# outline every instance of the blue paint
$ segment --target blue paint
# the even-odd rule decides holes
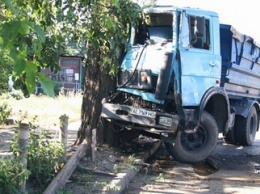
[[[169,52],[173,53],[172,68],[174,80],[170,83],[174,85],[174,95],[180,94],[182,97],[182,106],[199,106],[204,93],[211,87],[223,87],[232,94],[242,89],[245,94],[250,85],[255,89],[260,89],[259,83],[257,85],[258,77],[251,69],[260,72],[259,57],[260,56],[259,45],[254,44],[253,40],[248,37],[248,41],[239,41],[239,32],[235,40],[231,31],[232,27],[229,25],[221,25],[221,32],[217,13],[205,10],[189,8],[165,7],[146,8],[143,13],[156,13],[171,14],[173,18],[171,26],[165,25],[163,20],[161,26],[147,26],[146,28],[150,37],[154,42],[146,46],[138,44],[134,45],[134,40],[133,36],[136,31],[132,30],[131,44],[130,45],[121,67],[124,70],[135,70],[150,69],[153,76],[158,77],[165,63],[165,54]],[[191,26],[192,19],[187,18],[192,17],[196,18],[198,16],[204,16],[207,28],[205,28],[205,36],[201,38],[203,42],[207,42],[207,48],[198,48],[194,47],[189,43],[192,39],[193,28]],[[142,91],[137,89],[121,88],[119,90],[128,92],[141,97],[145,100],[156,103],[162,104],[162,101],[155,98],[152,91]],[[242,59],[238,59],[239,51],[244,48]],[[259,92],[252,89],[252,93],[259,96]],[[185,29],[185,16],[186,18],[187,27]],[[224,75],[222,69],[227,71]],[[242,75],[245,79],[240,79]],[[175,58],[179,55],[179,59]],[[235,86],[237,84],[242,86]]]
[[[154,98],[154,94],[152,93],[146,92],[139,90],[132,89],[126,88],[120,88],[116,89],[119,91],[123,91],[124,92],[129,93],[142,97],[144,100],[157,103],[159,104],[163,104],[164,102],[165,101],[158,100]]]

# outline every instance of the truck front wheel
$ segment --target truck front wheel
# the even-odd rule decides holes
[[[257,109],[253,106],[250,111],[247,117],[248,118],[245,118],[241,116],[236,116],[235,124],[236,132],[236,137],[238,144],[243,145],[252,145],[254,141],[257,129],[258,129],[258,116],[256,110]]]
[[[187,133],[184,131],[179,131],[174,139],[175,139],[174,143],[166,143],[165,141],[165,146],[170,155],[171,155],[177,160],[181,162],[188,163],[194,163],[199,162],[207,158],[215,148],[218,137],[218,128],[215,119],[208,113],[204,111],[202,114],[201,119],[200,125],[195,133]],[[173,134],[169,134],[170,137]]]

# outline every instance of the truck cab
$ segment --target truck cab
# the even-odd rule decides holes
[[[138,24],[131,27],[128,47],[120,68],[118,79],[117,92],[104,99],[102,103],[102,117],[121,130],[133,131],[163,140],[169,153],[176,159],[185,162],[191,163],[200,161],[208,157],[215,147],[219,133],[226,134],[234,127],[235,111],[230,105],[229,97],[221,83],[222,77],[222,65],[219,17],[217,13],[205,10],[189,8],[180,8],[172,6],[158,6],[144,9],[143,15]]]

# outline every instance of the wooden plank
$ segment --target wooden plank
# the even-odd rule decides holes
[[[79,162],[79,161],[85,154],[87,146],[87,143],[85,139],[78,147],[76,151],[71,157],[68,162],[67,162],[63,168],[53,180],[44,192],[43,194],[56,194],[56,191],[63,188],[70,177],[74,171]]]

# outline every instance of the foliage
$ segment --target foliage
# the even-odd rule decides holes
[[[59,143],[50,141],[50,138],[49,140],[45,140],[43,139],[48,138],[48,133],[44,130],[41,135],[39,135],[35,133],[31,133],[29,145],[28,166],[28,168],[31,172],[30,180],[34,180],[34,181],[36,185],[45,187],[50,183],[57,172],[60,168],[62,164],[61,160],[64,152],[64,149]]]
[[[99,88],[108,86],[100,83],[105,79],[111,81],[107,78],[111,75],[115,76],[119,68],[119,63],[124,53],[127,46],[127,38],[132,24],[137,24],[141,15],[141,7],[137,4],[130,0],[69,0],[65,1],[61,0],[42,1],[0,0],[0,48],[8,51],[9,60],[13,68],[13,73],[14,89],[21,88],[26,97],[33,93],[37,82],[40,82],[47,94],[54,96],[53,84],[40,72],[42,68],[49,67],[54,71],[58,69],[57,64],[53,61],[57,60],[57,56],[70,52],[66,45],[74,43],[76,47],[85,58],[84,60],[86,67],[85,91],[82,108],[82,115],[83,125],[89,125],[91,129],[97,126],[101,108],[101,99],[107,95],[109,90],[113,90],[115,86],[114,80],[112,80],[111,89]],[[86,127],[81,127],[82,131],[79,131],[79,136],[84,136]],[[101,92],[101,95],[96,94]]]
[[[90,13],[88,26],[86,34],[86,37],[88,41],[88,55],[87,64],[95,64],[101,67],[109,69],[109,75],[116,75],[118,68],[118,63],[121,57],[125,50],[127,41],[127,37],[129,33],[131,24],[138,23],[138,18],[140,17],[141,9],[138,5],[129,0],[111,0],[109,1],[103,0],[95,2],[89,6]]]
[[[6,119],[10,116],[11,112],[11,109],[9,105],[5,102],[1,101],[0,104],[0,124],[5,123]]]
[[[49,132],[45,130],[36,129],[38,128],[32,123],[30,123],[30,134],[28,150],[28,170],[31,172],[29,178],[30,182],[32,182],[34,186],[40,190],[45,189],[47,185],[51,182],[53,178],[59,170],[59,169],[63,167],[62,158],[64,151],[64,147],[58,142],[52,141]],[[16,134],[12,143],[11,144],[11,150],[16,156],[19,150],[18,145],[18,135]]]
[[[102,107],[101,100],[114,91],[116,86],[115,79],[119,68],[119,64],[126,49],[127,45],[127,38],[130,31],[131,24],[137,24],[141,13],[141,8],[136,4],[129,0],[100,0],[98,1],[91,1],[89,2],[85,1],[85,6],[79,6],[82,7],[86,7],[88,11],[87,22],[82,23],[82,27],[85,31],[81,37],[85,40],[87,40],[87,57],[85,61],[86,67],[85,88],[82,107],[82,124],[79,130],[77,144],[81,143],[85,137],[85,130],[90,129],[97,128],[99,132],[97,136],[98,141],[103,139],[103,130],[99,128],[101,127],[99,120]]]
[[[9,84],[8,86],[9,75],[11,74],[12,70],[11,63],[10,65],[8,61],[9,59],[9,58],[6,51],[0,49],[0,67],[1,65],[0,72],[0,93],[4,93],[8,91],[9,91]]]
[[[22,163],[17,159],[10,158],[4,159],[0,158],[0,193],[10,193],[14,194],[16,193],[20,193],[18,189],[21,184],[27,179],[30,173],[28,170],[22,168]]]
[[[52,96],[54,95],[53,90],[53,86],[51,82],[41,71],[42,68],[50,67],[53,71],[57,71],[59,67],[57,63],[59,55],[64,52],[64,45],[63,36],[65,33],[58,28],[57,22],[61,15],[61,1],[18,1],[0,0],[0,58],[5,58],[8,63],[8,67],[13,70],[12,77],[15,89],[21,89],[26,97],[33,93],[37,82],[40,82],[46,93]],[[9,71],[7,75],[11,75]],[[4,66],[1,61],[1,66]]]
[[[54,72],[60,69],[57,63],[59,56],[69,54],[70,50],[67,46],[73,44],[82,56],[88,56],[93,61],[91,53],[101,53],[97,57],[101,60],[96,64],[103,67],[108,65],[111,74],[115,74],[117,69],[117,62],[126,42],[126,37],[129,30],[129,24],[136,23],[141,8],[136,4],[129,0],[101,0],[97,1],[87,0],[61,1],[63,0],[41,1],[31,1],[0,0],[0,49],[8,63],[8,68],[13,70],[12,77],[15,89],[21,89],[26,96],[34,92],[36,84],[39,81],[48,95],[54,95],[53,86],[50,81],[41,72],[42,68],[50,67]]]
[[[120,172],[119,171],[119,170],[124,169],[136,169],[136,159],[134,155],[130,155],[130,157],[129,155],[127,159],[126,157],[126,160],[120,163],[116,164],[114,164],[113,168],[113,172],[116,173]]]
[[[54,128],[59,126],[60,122],[59,118],[61,114],[66,114],[69,118],[69,122],[79,122],[80,118],[82,99],[82,94],[75,92],[68,92],[65,94],[60,93],[58,97],[53,98],[45,95],[32,95],[28,98],[23,98],[17,101],[17,96],[9,95],[8,100],[7,98],[3,99],[10,107],[12,110],[10,117],[15,120],[20,120],[25,119],[24,122],[32,120],[37,114],[38,120],[38,125],[44,128]],[[24,119],[25,112],[28,115]]]

